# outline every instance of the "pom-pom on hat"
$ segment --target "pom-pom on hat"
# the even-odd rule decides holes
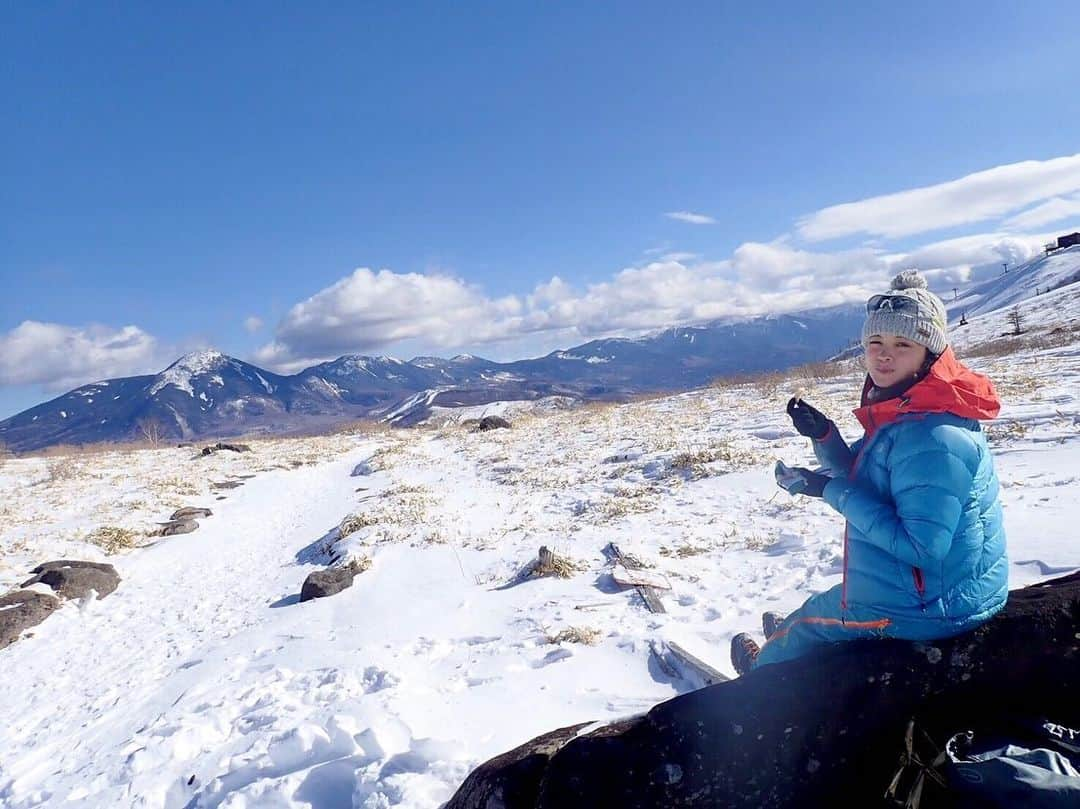
[[[888,334],[906,337],[913,342],[924,346],[933,354],[940,355],[948,345],[946,308],[940,298],[929,290],[926,279],[915,268],[898,273],[892,280],[890,292],[872,296],[867,303],[867,314],[862,333],[862,342],[865,348],[871,336]]]

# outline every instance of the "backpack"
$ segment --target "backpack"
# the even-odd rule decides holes
[[[887,805],[907,809],[929,809],[934,806],[945,805],[962,809],[1011,809],[1017,807],[1036,809],[1060,809],[1080,807],[1080,730],[1043,719],[1014,721],[996,732],[965,731],[952,735],[940,751],[925,732],[916,728],[914,719],[908,724],[900,767],[894,776],[885,795]]]

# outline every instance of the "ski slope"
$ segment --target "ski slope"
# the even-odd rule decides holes
[[[975,316],[1010,307],[1020,302],[1034,297],[1039,293],[1055,289],[1080,280],[1080,245],[1035,258],[996,277],[973,285],[961,291],[955,300],[947,301],[947,308],[951,322],[959,320],[963,313],[969,321]]]
[[[0,469],[0,585],[14,587],[32,564],[59,557],[107,559],[81,537],[105,523],[143,531],[181,504],[214,508],[197,531],[110,557],[123,580],[105,600],[66,604],[30,635],[0,652],[0,805],[7,807],[359,807],[437,807],[477,764],[557,726],[629,715],[697,685],[665,673],[651,656],[654,644],[673,639],[711,654],[708,662],[731,674],[727,645],[736,631],[757,631],[762,610],[787,611],[841,579],[841,519],[820,501],[788,498],[771,480],[774,460],[809,463],[809,447],[791,428],[782,406],[796,390],[836,418],[849,439],[859,434],[851,414],[861,375],[852,367],[844,376],[711,388],[620,405],[514,413],[515,428],[476,434],[455,423],[412,430],[255,442],[253,453],[192,460],[190,450],[121,451],[86,457],[9,459]],[[1080,509],[1080,345],[1059,333],[1054,341],[970,363],[995,378],[1006,406],[989,432],[1002,485],[1014,588],[1080,568],[1074,530]],[[646,611],[633,590],[616,586],[600,551],[610,540],[650,563],[671,582],[662,616]],[[369,557],[373,566],[335,597],[297,604],[303,577],[327,563],[330,551],[344,559]],[[1076,289],[1065,287],[1023,302],[1031,337],[1049,335],[1075,307]],[[510,582],[544,544],[578,565],[574,576]],[[956,338],[970,346],[1002,329],[1003,310],[972,321]],[[333,528],[348,514],[366,515],[370,524],[339,540]],[[243,484],[233,490],[210,487],[222,478]]]

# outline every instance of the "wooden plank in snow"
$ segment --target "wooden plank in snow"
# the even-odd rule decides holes
[[[643,566],[631,556],[624,554],[614,542],[607,544],[603,550],[605,557],[629,570],[643,570]],[[649,610],[654,613],[666,613],[658,592],[653,586],[643,585],[633,585]]]
[[[678,663],[690,669],[708,685],[729,681],[732,679],[716,669],[673,641],[666,641],[667,647],[676,658]]]

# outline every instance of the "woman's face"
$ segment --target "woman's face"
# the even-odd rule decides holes
[[[880,388],[890,387],[914,376],[925,360],[928,354],[926,347],[913,342],[906,337],[884,334],[875,334],[870,337],[866,350],[866,358],[867,370],[874,384]]]

